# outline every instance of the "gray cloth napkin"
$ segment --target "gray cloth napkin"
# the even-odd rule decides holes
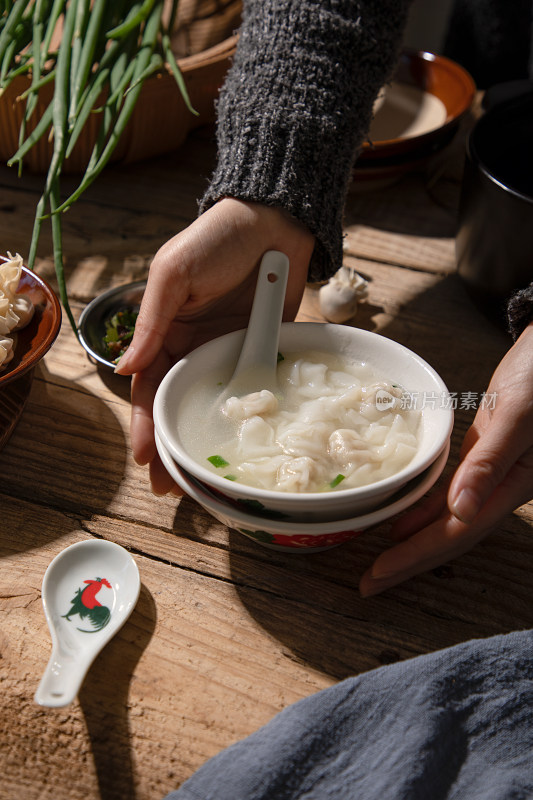
[[[520,631],[483,640],[474,640],[427,655],[379,668],[325,689],[286,708],[258,731],[212,758],[165,800],[525,800],[533,797],[533,631]]]

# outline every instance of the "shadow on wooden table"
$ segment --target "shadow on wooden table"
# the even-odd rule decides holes
[[[315,669],[332,679],[339,680],[387,664],[445,648],[471,639],[487,637],[533,626],[533,610],[530,603],[530,577],[533,566],[530,525],[515,514],[509,516],[494,533],[468,553],[441,567],[422,574],[374,598],[361,599],[357,581],[376,556],[391,544],[386,537],[387,526],[366,532],[356,540],[322,553],[286,555],[252,543],[244,545],[240,533],[230,532],[230,567],[239,598],[252,617],[279,642],[282,656]],[[243,549],[250,554],[243,565]],[[258,585],[266,591],[257,592]]]
[[[107,389],[112,393],[121,399],[129,403],[131,390],[131,380],[129,376],[121,376],[114,373],[110,368],[97,363],[96,368],[98,376]],[[91,359],[88,356],[88,362],[93,363]]]
[[[409,299],[379,328],[379,333],[401,343],[428,361],[441,376],[451,391],[481,391],[485,389],[496,366],[512,343],[510,335],[485,315],[481,308],[472,301],[463,282],[456,274],[444,276],[435,276],[433,284]]]
[[[429,187],[417,172],[405,175],[397,182],[381,188],[350,192],[346,204],[344,221],[346,227],[365,225],[377,230],[416,236],[446,238],[455,236],[457,224],[458,185],[443,183],[439,184],[439,194],[434,186]],[[432,204],[431,214],[426,214],[427,204]]]
[[[411,170],[388,180],[369,181],[370,170],[366,176],[366,180],[361,180],[362,175],[356,175],[349,192],[345,212],[346,225],[367,225],[379,230],[426,237],[453,238],[456,232],[461,185],[464,166],[467,135],[476,118],[469,112],[462,121],[459,131],[448,145],[417,165]],[[429,205],[432,213],[427,213]]]
[[[118,493],[124,476],[127,454],[124,432],[110,405],[99,394],[79,385],[74,374],[72,379],[64,377],[51,359],[50,366],[38,365],[30,396],[16,430],[2,453],[3,465],[3,492],[10,498],[29,503],[24,519],[18,519],[18,525],[39,528],[49,532],[56,526],[59,535],[65,534],[65,528],[78,527],[80,518],[107,510]],[[25,536],[18,536],[13,543],[14,548],[24,549]],[[42,516],[58,518],[57,523],[42,525]]]
[[[133,800],[136,796],[135,773],[132,750],[129,719],[130,709],[128,701],[130,683],[138,662],[149,643],[155,629],[157,616],[156,605],[150,592],[143,583],[137,606],[123,628],[104,649],[90,669],[79,696],[79,702],[85,718],[99,786],[100,800]]]

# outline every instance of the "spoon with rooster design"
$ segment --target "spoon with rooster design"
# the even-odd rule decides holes
[[[140,580],[137,566],[131,555],[121,546],[106,540],[86,540],[67,547],[52,560],[45,573],[42,586],[42,603],[52,639],[52,653],[35,695],[35,702],[42,706],[55,707],[66,706],[74,700],[91,665],[98,654],[124,623],[134,609],[140,593]]]

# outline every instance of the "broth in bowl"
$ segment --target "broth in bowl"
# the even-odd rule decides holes
[[[417,452],[421,413],[404,399],[409,395],[401,385],[389,381],[370,365],[326,352],[304,351],[283,354],[277,368],[278,389],[274,392],[265,389],[243,397],[230,397],[217,406],[217,398],[225,386],[221,376],[211,373],[189,388],[180,407],[177,424],[179,437],[192,458],[228,480],[271,491],[292,492],[313,492],[336,491],[365,486],[392,476],[407,466]]]

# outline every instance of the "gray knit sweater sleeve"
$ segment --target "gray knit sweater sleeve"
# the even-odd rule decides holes
[[[307,226],[316,237],[317,243],[309,276],[310,280],[321,280],[332,274],[342,264],[342,213],[352,165],[370,124],[373,101],[383,83],[389,78],[396,61],[409,0],[245,0],[239,42],[233,65],[229,72],[218,103],[218,163],[210,185],[200,204],[200,212],[205,210],[225,195],[282,207]]]

